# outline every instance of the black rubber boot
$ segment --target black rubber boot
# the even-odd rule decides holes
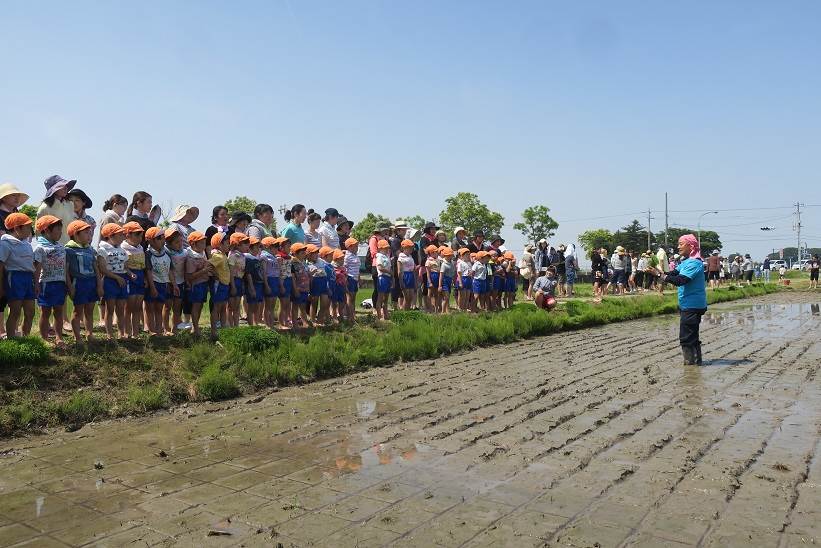
[[[697,343],[694,348],[695,352],[695,363],[700,366],[703,365],[702,356],[702,350],[701,343]]]
[[[685,365],[694,365],[696,362],[696,356],[695,347],[682,345],[681,347]]]

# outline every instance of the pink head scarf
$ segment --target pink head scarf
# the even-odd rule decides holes
[[[700,252],[700,246],[698,240],[696,236],[692,234],[682,235],[679,239],[679,243],[685,243],[689,244],[691,249],[690,253],[689,258],[702,259]]]

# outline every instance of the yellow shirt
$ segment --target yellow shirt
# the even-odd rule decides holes
[[[217,278],[220,283],[228,286],[230,282],[230,274],[227,257],[219,251],[212,251],[209,263],[214,266]]]

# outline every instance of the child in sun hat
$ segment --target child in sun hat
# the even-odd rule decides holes
[[[274,328],[276,315],[275,313],[276,301],[281,291],[279,259],[277,255],[278,249],[280,244],[279,239],[272,236],[267,236],[261,239],[261,245],[263,249],[260,256],[266,281],[266,291],[263,297],[263,318],[266,325],[271,328]]]
[[[206,256],[206,242],[205,233],[198,231],[193,231],[187,238],[189,246],[185,263],[185,273],[186,291],[191,307],[191,320],[193,333],[198,336],[200,332],[199,323],[203,306],[207,299],[209,288],[209,278],[214,272]]]
[[[311,278],[309,294],[310,304],[310,321],[313,322],[319,317],[319,322],[324,322],[324,315],[328,305],[328,286],[327,275],[324,267],[326,262],[319,257],[319,247],[314,244],[308,244],[306,248],[307,270]]]
[[[6,323],[6,332],[8,337],[16,337],[21,310],[23,314],[23,325],[22,332],[25,337],[30,334],[34,313],[35,287],[34,270],[35,272],[33,248],[29,242],[32,232],[32,221],[28,216],[22,213],[15,212],[8,215],[5,220],[4,225],[7,232],[0,237],[0,277],[3,281],[0,297],[6,297],[9,308],[9,314]]]
[[[247,285],[246,298],[246,309],[248,316],[248,321],[249,325],[260,325],[264,324],[263,315],[263,305],[265,296],[268,291],[267,281],[265,275],[265,267],[260,256],[261,254],[261,243],[259,239],[255,237],[249,237],[249,251],[245,254],[246,258]]]
[[[245,292],[246,278],[246,263],[245,254],[249,249],[249,238],[244,234],[240,232],[234,232],[229,239],[230,250],[228,254],[228,263],[231,273],[232,282],[228,307],[229,311],[229,325],[235,327],[239,325],[241,313],[240,304]]]
[[[291,268],[293,279],[293,291],[291,300],[292,310],[291,316],[293,325],[295,328],[300,320],[305,324],[313,326],[308,317],[307,306],[311,284],[311,277],[306,264],[307,246],[298,242],[290,245],[292,255]]]
[[[353,323],[356,321],[355,315],[356,299],[359,288],[359,277],[361,265],[361,260],[358,255],[359,240],[350,237],[345,240],[344,245],[345,251],[344,266],[348,277],[347,284],[347,314]]]
[[[120,339],[127,337],[127,325],[129,321],[126,311],[128,300],[128,285],[130,277],[126,267],[128,256],[121,246],[125,238],[125,230],[116,223],[108,223],[101,228],[98,252],[100,259],[100,268],[103,279],[103,301],[105,305],[103,317],[107,338],[110,340],[114,338],[114,317],[116,316]]]
[[[291,241],[282,235],[274,240],[280,245],[277,254],[280,270],[280,283],[279,302],[280,306],[279,317],[279,325],[280,329],[290,329],[294,324],[292,301],[294,294],[294,289],[291,250]]]
[[[218,340],[218,327],[229,327],[229,322],[227,305],[230,299],[230,289],[233,285],[228,260],[229,246],[229,238],[225,232],[216,232],[211,238],[210,244],[211,250],[209,261],[209,268],[213,276],[211,292],[211,300],[213,307],[211,314],[211,340]]]
[[[379,240],[377,243],[377,253],[375,258],[378,277],[377,286],[377,300],[375,307],[377,318],[384,320],[389,320],[388,307],[388,301],[390,297],[392,281],[391,261],[389,256],[390,244],[387,240]]]
[[[536,281],[533,288],[535,296],[534,300],[537,307],[547,310],[551,310],[556,306],[555,291],[558,282],[555,271],[555,267],[551,264],[546,270]]]
[[[450,296],[455,269],[455,265],[453,261],[454,252],[451,248],[444,246],[440,250],[441,259],[437,292],[440,299],[440,309],[442,313],[447,314],[450,310]]]
[[[177,287],[172,283],[173,273],[171,257],[165,248],[165,235],[163,229],[155,226],[148,229],[145,234],[148,245],[146,252],[146,280],[148,290],[145,297],[146,307],[148,315],[148,329],[152,335],[165,335],[165,328],[163,318],[163,311],[166,301],[171,300],[178,291]]]
[[[126,326],[127,334],[131,339],[139,336],[142,328],[143,312],[143,303],[146,286],[146,259],[143,244],[144,229],[135,220],[124,224],[125,241],[121,244],[121,248],[126,252],[127,256],[126,266],[129,277],[128,290],[127,319]]]
[[[428,311],[438,311],[438,294],[439,270],[438,247],[432,244],[425,248],[426,257],[425,262],[425,278],[427,281],[427,294],[425,300],[425,304]]]
[[[415,245],[413,241],[405,239],[400,242],[400,251],[397,258],[397,267],[399,271],[397,277],[402,294],[401,302],[400,302],[402,309],[409,310],[416,299],[416,274],[415,276],[416,264],[414,258]]]
[[[84,221],[76,220],[69,223],[66,231],[71,238],[66,245],[66,261],[68,269],[68,292],[73,301],[74,309],[71,324],[76,342],[81,343],[81,323],[85,326],[86,339],[90,342],[93,338],[94,316],[94,309],[96,302],[104,296],[103,284],[99,269],[97,252],[91,245],[93,227]]]
[[[41,312],[39,326],[41,336],[44,340],[48,340],[50,327],[54,326],[55,342],[58,346],[63,344],[63,313],[65,300],[67,293],[66,254],[65,248],[59,241],[63,229],[61,219],[51,215],[46,215],[36,220],[35,230],[38,235],[33,246],[35,291]],[[51,321],[52,314],[54,319],[52,325]]]
[[[339,249],[335,249],[332,254],[332,263],[334,282],[334,290],[332,296],[332,300],[335,306],[335,317],[340,320],[346,319],[348,313],[347,304],[347,283],[348,279],[347,272],[344,265],[345,251]]]
[[[185,282],[185,268],[188,252],[183,242],[188,238],[174,225],[164,230],[165,242],[165,250],[171,261],[171,278],[170,282],[175,288],[165,303],[163,313],[163,320],[165,331],[175,333],[179,330],[188,327],[183,322],[183,310],[187,307],[190,313],[190,306],[184,306],[188,299]]]

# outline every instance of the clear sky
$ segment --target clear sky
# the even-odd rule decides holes
[[[527,205],[546,204],[562,225],[553,241],[574,241],[580,231],[599,226],[615,229],[653,209],[653,229],[663,226],[664,191],[670,192],[670,225],[695,225],[701,211],[749,208],[706,216],[702,226],[720,231],[727,251],[749,251],[757,255],[795,243],[790,205],[805,202],[804,241],[821,247],[819,172],[821,105],[821,3],[814,1],[631,2],[327,1],[197,1],[117,2],[3,2],[0,17],[0,179],[17,183],[40,201],[43,180],[54,172],[73,179],[95,199],[94,216],[107,195],[146,190],[162,205],[192,202],[204,211],[197,225],[205,227],[209,208],[239,193],[276,206],[301,202],[320,211],[332,205],[356,221],[368,210],[394,217],[417,214],[435,218],[448,195],[469,189],[504,216],[509,247],[521,249],[522,237],[511,228]],[[760,232],[760,225],[775,226],[773,233]]]

